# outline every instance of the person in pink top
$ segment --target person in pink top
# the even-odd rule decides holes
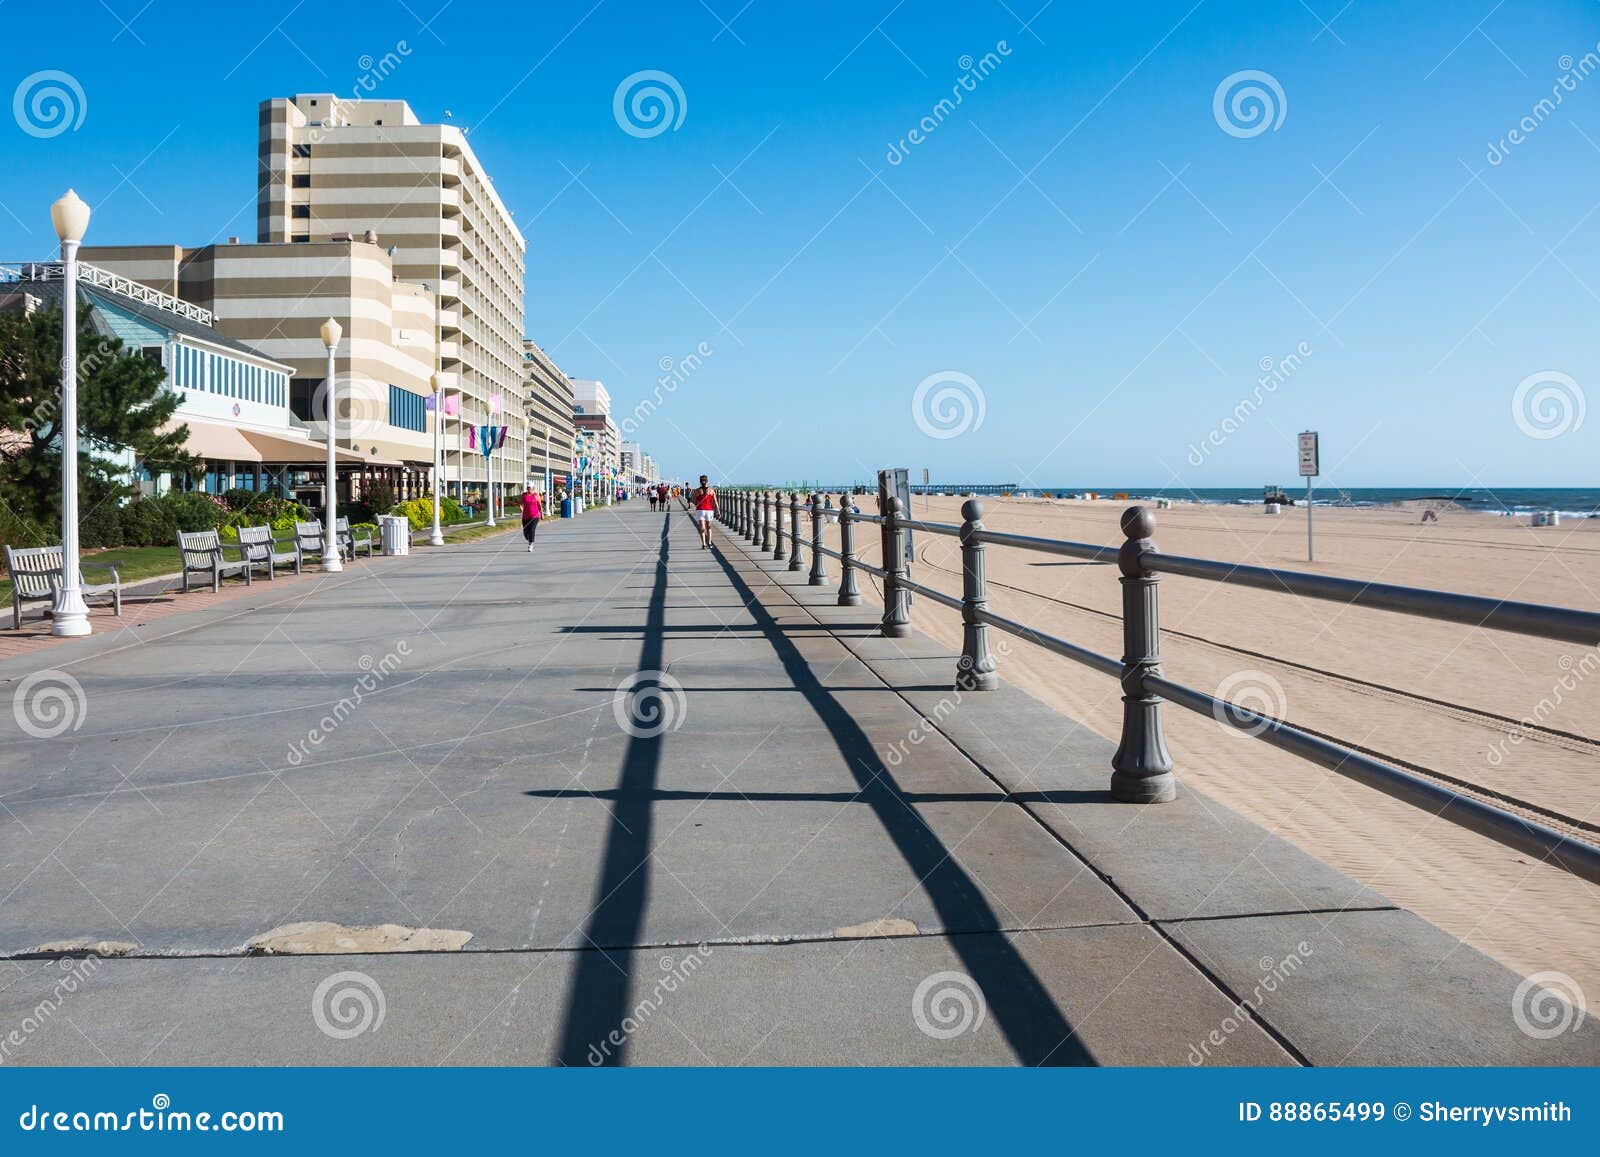
[[[542,515],[542,507],[537,493],[530,487],[526,487],[521,498],[522,527],[523,535],[528,544],[528,552],[533,552],[537,527]]]

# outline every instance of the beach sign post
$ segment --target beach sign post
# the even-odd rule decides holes
[[[1314,551],[1312,531],[1312,513],[1313,495],[1312,480],[1320,474],[1319,457],[1319,437],[1316,431],[1303,431],[1298,436],[1298,473],[1306,479],[1307,527],[1307,539],[1308,561],[1314,561]]]

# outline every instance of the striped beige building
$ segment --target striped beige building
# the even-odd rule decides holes
[[[388,253],[379,245],[362,242],[299,244],[227,244],[188,249],[176,246],[85,247],[81,252],[86,261],[212,311],[218,331],[294,369],[288,402],[294,418],[308,426],[311,437],[323,440],[327,359],[319,328],[327,317],[338,320],[345,331],[335,359],[340,446],[361,456],[360,466],[349,468],[358,479],[385,476],[405,497],[425,491],[432,457],[432,416],[425,412],[435,360],[436,303],[430,289],[396,279]]]
[[[465,425],[507,425],[507,444],[496,453],[494,477],[508,492],[521,487],[527,464],[527,421],[524,402],[523,305],[526,243],[460,129],[452,125],[421,125],[405,101],[351,100],[328,94],[302,94],[263,101],[259,113],[258,239],[262,242],[317,246],[339,237],[375,236],[378,245],[391,252],[393,277],[436,291],[439,371],[442,388],[461,395],[461,420],[446,419],[446,479],[464,479],[469,492],[482,486],[486,476],[484,458],[466,445]]]
[[[525,339],[524,344],[525,394],[524,408],[528,423],[530,476],[541,487],[547,470],[554,485],[564,485],[569,481],[572,465],[573,423],[573,390],[571,381],[532,339]]]

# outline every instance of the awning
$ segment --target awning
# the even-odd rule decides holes
[[[261,461],[274,464],[315,464],[326,461],[326,445],[309,439],[294,438],[257,431],[241,431],[241,436],[258,449]]]
[[[291,438],[254,431],[244,431],[244,435],[261,450],[263,462],[274,464],[293,464],[311,467],[326,467],[326,444],[308,439]],[[346,466],[369,464],[371,460],[359,452],[336,446],[336,464]]]
[[[181,424],[189,427],[185,448],[190,455],[214,461],[234,461],[259,463],[264,460],[260,450],[246,439],[241,431],[234,426],[190,419],[168,423],[168,430]]]

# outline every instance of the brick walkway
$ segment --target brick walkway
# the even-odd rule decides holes
[[[198,578],[189,593],[183,593],[178,578],[134,580],[124,591],[121,617],[113,615],[108,594],[88,595],[93,634],[139,631],[172,616],[239,601],[241,612],[306,593],[309,583],[334,585],[359,579],[366,568],[388,569],[400,560],[363,556],[336,576],[327,576],[313,565],[298,575],[281,571],[270,581],[258,574],[250,587],[236,579],[225,580],[217,593]],[[24,603],[22,629],[0,629],[0,661],[33,654],[66,641],[51,635],[51,618],[41,614],[44,603]]]

